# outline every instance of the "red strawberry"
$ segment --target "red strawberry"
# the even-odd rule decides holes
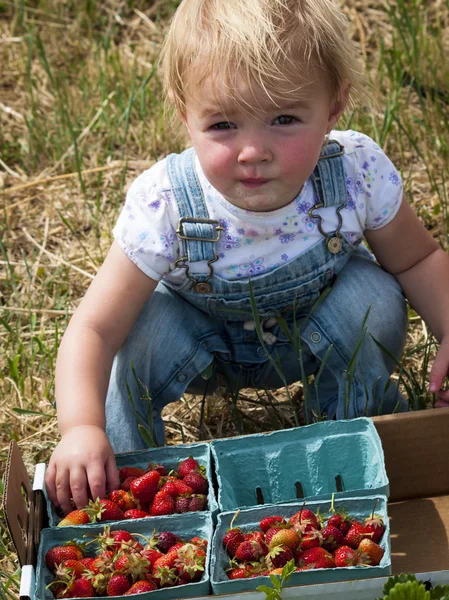
[[[150,516],[149,513],[139,509],[130,509],[125,512],[123,516],[124,519],[130,519],[145,518]]]
[[[154,562],[152,572],[152,576],[156,582],[161,587],[170,587],[176,584],[178,579],[177,570],[175,566],[175,562],[178,557],[178,549],[172,548],[163,556]]]
[[[381,540],[385,530],[385,526],[382,517],[373,513],[369,518],[365,519],[364,526],[366,534],[371,534],[369,539],[378,544]]]
[[[75,598],[82,598],[86,597],[89,598],[94,596],[94,589],[92,583],[84,576],[80,578],[73,580],[67,587],[66,597]]]
[[[305,528],[309,529],[303,535],[301,539],[301,550],[306,550],[312,548],[318,547],[322,545],[323,538],[321,532],[310,525]]]
[[[90,569],[93,573],[98,574],[112,573],[114,567],[114,563],[115,555],[113,551],[107,550],[97,555],[91,565]]]
[[[157,560],[163,556],[165,555],[161,553],[161,552],[155,549],[150,547],[146,547],[141,553],[141,554],[150,564],[150,569],[152,569],[155,562]]]
[[[162,486],[159,491],[162,491],[174,497],[184,494],[192,495],[193,492],[192,488],[185,482],[183,480],[172,477],[168,477],[166,482]]]
[[[289,523],[293,525],[297,525],[301,528],[305,525],[311,525],[317,529],[320,529],[320,525],[319,520],[316,514],[312,511],[304,508],[299,511],[290,517]],[[297,527],[294,528],[297,529]]]
[[[91,499],[89,502],[89,506],[84,509],[89,515],[92,521],[92,522],[101,521],[120,520],[124,518],[124,515],[122,511],[115,503],[110,500],[106,499],[97,499],[94,503]]]
[[[344,536],[342,532],[338,528],[328,525],[320,531],[322,538],[322,547],[323,547],[330,552],[332,552],[339,546],[344,545]]]
[[[135,498],[143,502],[150,502],[154,499],[155,495],[158,490],[158,487],[161,476],[158,471],[149,471],[131,482],[130,489]]]
[[[283,529],[280,527],[275,526],[270,528],[269,528],[265,534],[265,542],[267,545],[271,545],[271,540],[274,536],[277,533]]]
[[[297,549],[301,542],[301,540],[297,533],[294,529],[281,529],[272,536],[268,547],[272,548],[280,545],[289,547],[293,551]]]
[[[111,576],[107,585],[107,596],[120,596],[125,594],[131,587],[131,585],[128,579],[124,574],[116,573]]]
[[[195,545],[204,550],[206,550],[208,546],[208,542],[206,539],[195,536],[189,542]]]
[[[114,565],[116,572],[121,573],[132,578],[133,581],[143,578],[148,571],[151,563],[141,554],[129,553],[119,553],[115,561]]]
[[[280,524],[285,525],[286,523],[285,519],[283,517],[279,516],[269,516],[271,517],[266,517],[261,520],[259,526],[263,533],[265,533],[272,527],[276,525],[274,524]]]
[[[189,511],[195,512],[205,510],[207,507],[207,496],[206,496],[202,494],[193,494],[190,499],[189,506]]]
[[[207,494],[208,488],[208,481],[206,477],[198,470],[192,470],[188,473],[187,473],[183,479],[184,483],[190,487],[194,493],[201,494]]]
[[[122,482],[121,487],[121,489],[127,492],[130,492],[131,488],[131,483],[138,478],[130,476],[132,477],[128,477]]]
[[[174,514],[175,510],[175,501],[173,497],[169,495],[162,492],[157,492],[154,498],[150,511],[150,515],[155,516],[167,515]]]
[[[128,591],[123,595],[129,595],[138,594],[155,590],[157,587],[153,582],[146,580],[141,580],[134,583]]]
[[[90,571],[91,569],[91,567],[95,559],[92,557],[88,557],[80,560],[78,561],[84,566],[85,570]]]
[[[346,545],[342,545],[333,552],[333,556],[335,563],[335,567],[345,567],[354,565],[354,556],[355,550]]]
[[[195,470],[200,470],[200,465],[197,460],[192,457],[188,457],[188,458],[179,463],[177,471],[180,478],[183,479],[190,471]]]
[[[137,478],[141,476],[145,473],[145,470],[142,468],[134,466],[124,466],[119,469],[118,474],[119,472],[119,477],[121,482],[125,481],[126,479],[130,477]]]
[[[86,524],[90,522],[89,515],[82,509],[78,509],[73,511],[72,511],[65,516],[58,524],[59,527]]]
[[[382,558],[384,554],[384,550],[377,544],[370,539],[362,539],[358,547],[358,552],[361,552],[362,559],[363,563],[361,564],[366,564],[376,566],[380,563]]]
[[[227,575],[229,579],[233,580],[238,579],[248,578],[249,574],[245,568],[241,567],[238,567],[227,571]]]
[[[315,547],[304,551],[299,556],[299,566],[308,566],[314,569],[325,568],[334,568],[335,564],[332,555],[327,551],[323,548],[319,547]]]
[[[223,546],[227,553],[231,558],[234,558],[237,549],[240,544],[245,541],[244,534],[240,528],[233,528],[226,532],[223,538]]]
[[[80,560],[84,558],[84,554],[80,547],[74,544],[70,544],[65,546],[56,546],[48,550],[45,556],[45,562],[50,571],[54,572],[57,565],[64,561],[69,559]]]
[[[261,557],[267,554],[267,549],[266,545],[256,540],[246,540],[239,545],[236,550],[235,557],[238,562],[254,562],[258,561]]]
[[[179,576],[183,579],[185,583],[199,581],[204,573],[205,567],[206,554],[205,551],[190,543],[187,543],[177,550],[177,558],[174,563]]]
[[[76,579],[82,576],[85,570],[85,566],[81,561],[72,559],[66,559],[57,566],[55,574],[55,578],[63,580],[73,577]]]
[[[108,494],[108,499],[113,502],[124,512],[133,508],[137,508],[137,504],[136,501],[130,493],[120,489],[121,490],[114,490]]]
[[[266,563],[269,569],[273,569],[280,568],[284,567],[286,563],[293,559],[294,557],[292,550],[287,546],[283,545],[279,545],[272,548],[266,556]]]
[[[352,524],[353,519],[349,518],[346,512],[342,511],[332,515],[328,520],[327,525],[337,527],[345,536]]]
[[[352,524],[345,537],[345,543],[352,548],[356,549],[359,545],[362,539],[369,537],[366,534],[364,526],[358,521],[354,521]]]

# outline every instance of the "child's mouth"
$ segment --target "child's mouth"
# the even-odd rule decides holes
[[[244,186],[252,188],[259,187],[265,184],[269,181],[268,179],[258,178],[250,178],[246,179],[240,181]]]

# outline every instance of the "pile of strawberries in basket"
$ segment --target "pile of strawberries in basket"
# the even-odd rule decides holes
[[[146,470],[140,467],[126,466],[119,469],[120,483],[120,489],[110,492],[106,498],[90,501],[88,506],[72,511],[59,522],[58,526],[78,525],[101,521],[105,521],[140,518],[206,510],[207,504],[208,480],[204,473],[205,469],[192,456],[179,463],[177,471],[167,471],[164,466],[150,463]]]
[[[54,580],[46,587],[53,592],[55,598],[82,598],[86,597],[130,595],[199,581],[204,574],[207,548],[207,540],[195,536],[187,542],[172,532],[166,531],[155,533],[149,539],[139,534],[132,534],[123,530],[112,531],[106,526],[102,534],[95,536],[93,540],[79,545],[70,542],[66,545],[53,547],[45,554],[45,563],[54,576]],[[90,544],[96,542],[98,550],[95,556],[85,557]]]
[[[281,516],[269,516],[260,521],[259,530],[245,533],[238,527],[231,527],[224,536],[223,545],[230,559],[229,567],[226,572],[229,579],[238,579],[273,574],[281,574],[283,567],[293,560],[297,571],[315,569],[354,566],[374,566],[379,564],[385,552],[379,544],[386,528],[381,517],[373,513],[362,522],[353,519],[344,511],[331,511],[331,515],[326,521],[311,510],[303,508],[288,519]]]

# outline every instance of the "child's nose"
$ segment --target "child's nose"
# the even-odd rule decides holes
[[[270,150],[267,145],[263,143],[263,140],[248,140],[240,149],[238,157],[238,162],[242,164],[255,164],[255,163],[271,161],[272,159],[272,154]]]

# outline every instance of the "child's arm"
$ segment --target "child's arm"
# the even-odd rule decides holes
[[[77,508],[87,505],[89,489],[92,497],[104,497],[106,489],[118,488],[118,475],[113,452],[105,433],[105,401],[113,358],[125,339],[144,304],[156,287],[157,282],[145,275],[124,253],[118,245],[114,242],[103,264],[71,320],[60,345],[56,367],[56,398],[59,428],[62,437],[50,460],[46,476],[46,486],[50,499],[66,513],[71,510],[70,490]]]
[[[397,278],[413,308],[422,316],[440,343],[440,347],[430,374],[430,392],[437,392],[448,374],[449,366],[449,257],[427,231],[404,198],[400,208],[394,219],[384,227],[377,230],[364,231],[366,238],[379,263]],[[449,402],[449,391],[439,391],[439,400],[445,403]]]

